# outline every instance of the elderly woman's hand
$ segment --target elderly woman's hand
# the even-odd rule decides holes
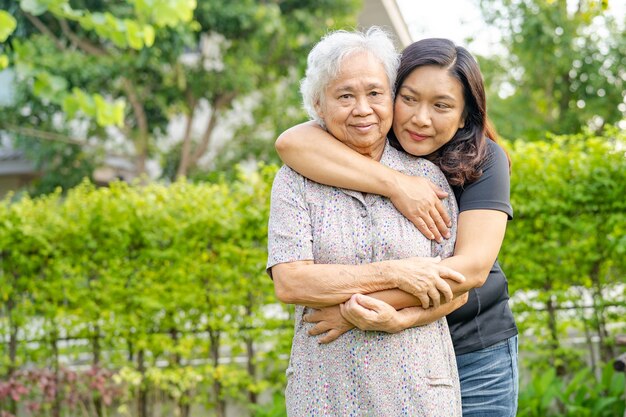
[[[354,324],[358,328],[362,330],[373,331],[381,331],[391,333],[396,333],[404,329],[403,325],[400,321],[400,316],[394,307],[382,301],[366,295],[358,294],[354,294],[349,300],[340,305],[341,315],[348,321]]]
[[[335,340],[340,336],[355,327],[355,326],[344,318],[341,313],[339,305],[332,306],[318,309],[310,313],[306,314],[303,318],[304,321],[310,323],[315,323],[315,326],[309,330],[308,334],[313,336],[324,335],[318,339],[318,342],[324,344],[329,343]]]
[[[423,308],[438,307],[443,303],[449,302],[454,296],[449,284],[444,279],[449,279],[459,283],[465,282],[465,277],[460,273],[440,264],[440,257],[434,258],[413,257],[408,259],[385,261],[392,265],[390,271],[393,275],[391,278],[395,283],[394,287],[413,295],[418,298]]]
[[[434,239],[441,243],[442,238],[450,238],[450,233],[449,228],[451,224],[450,216],[440,200],[449,196],[443,191],[426,178],[409,176],[398,172],[394,174],[394,184],[389,194],[389,198],[398,211],[413,223],[423,235],[430,239]]]

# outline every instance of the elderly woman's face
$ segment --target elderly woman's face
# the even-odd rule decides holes
[[[380,61],[367,53],[361,52],[345,57],[338,76],[329,83],[320,102],[316,107],[317,112],[324,121],[329,132],[346,145],[364,155],[377,159],[381,157],[385,144],[386,136],[391,126],[393,106],[391,95],[391,89],[383,66]]]

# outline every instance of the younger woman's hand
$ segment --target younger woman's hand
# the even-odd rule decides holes
[[[341,313],[339,305],[317,309],[310,313],[305,314],[303,318],[304,321],[310,323],[315,323],[315,325],[308,333],[312,336],[322,335],[318,340],[318,342],[324,344],[329,343],[335,340],[340,336],[355,327],[355,326],[344,318]]]
[[[450,234],[449,227],[451,227],[451,222],[449,214],[442,204],[441,199],[448,197],[448,194],[425,178],[409,176],[398,172],[395,176],[395,182],[396,186],[390,191],[389,197],[395,208],[414,224],[423,235],[430,239],[434,239],[441,243],[443,238],[449,238]]]

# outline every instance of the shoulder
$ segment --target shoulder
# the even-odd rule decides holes
[[[496,142],[487,138],[487,157],[483,166],[483,170],[493,169],[495,167],[501,169],[505,166],[508,172],[509,166],[509,160],[506,152],[502,146]]]
[[[283,165],[276,174],[274,178],[272,190],[272,193],[283,192],[289,189],[296,190],[303,190],[305,182],[305,178],[292,169],[286,165]]]
[[[455,187],[455,191],[459,200],[459,206],[461,211],[476,209],[492,209],[502,211],[512,218],[513,212],[510,202],[510,175],[508,158],[503,148],[498,144],[488,139],[488,145],[489,147],[487,157],[482,167],[483,171],[482,175],[477,180],[462,187]]]
[[[301,175],[288,166],[284,164],[277,172],[275,176],[274,181],[304,181],[305,177]]]

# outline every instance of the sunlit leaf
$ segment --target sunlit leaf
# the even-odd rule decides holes
[[[144,42],[147,47],[149,47],[153,46],[155,39],[155,32],[154,28],[150,25],[145,25],[144,24],[143,29]]]
[[[139,25],[133,20],[125,19],[124,21],[126,32],[126,37],[128,44],[131,48],[139,50],[144,47],[143,39]]]
[[[54,101],[60,99],[62,93],[64,93],[67,88],[67,82],[64,78],[45,72],[40,72],[36,77],[33,86],[33,92],[38,95]]]
[[[4,10],[0,10],[0,42],[4,42],[12,34],[16,27],[17,23],[14,17],[10,14]]]
[[[35,16],[38,16],[44,13],[48,10],[48,2],[41,0],[20,0],[20,5],[23,10]]]

